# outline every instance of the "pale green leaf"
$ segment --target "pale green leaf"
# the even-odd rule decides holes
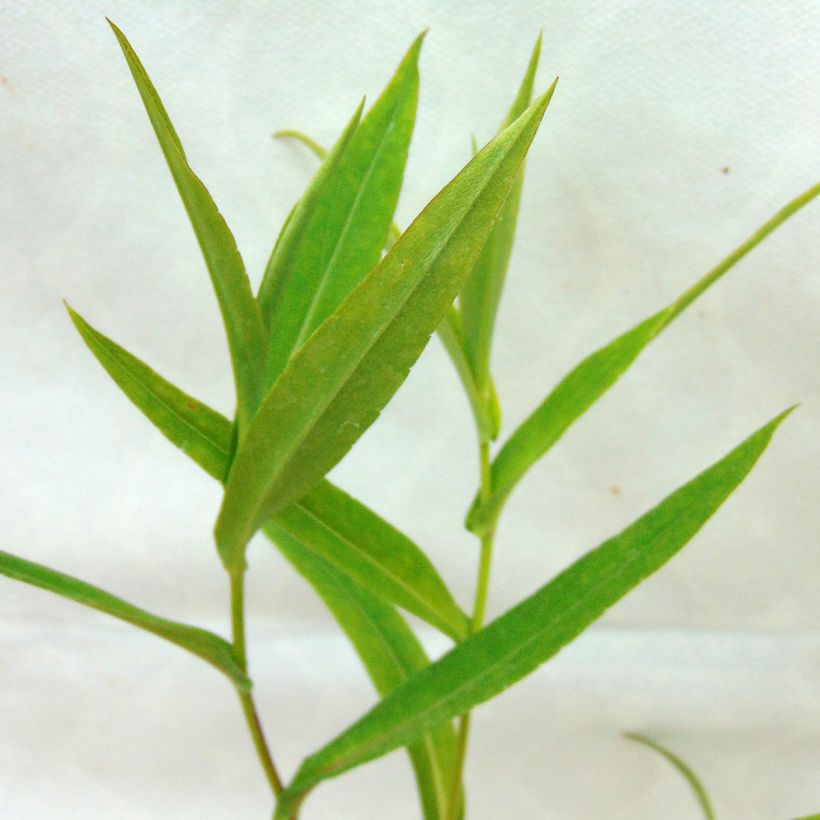
[[[325,148],[312,138],[300,131],[292,129],[282,129],[273,134],[274,138],[281,139],[293,139],[300,143],[313,153],[315,157],[321,161],[327,157],[328,153],[327,149]]]
[[[706,820],[715,820],[715,815],[705,788],[693,770],[677,755],[668,749],[645,735],[634,733],[624,733],[625,738],[646,746],[662,756],[678,770],[688,783],[701,809]]]
[[[181,143],[158,95],[138,57],[121,31],[109,21],[125,57],[193,227],[207,266],[225,325],[237,390],[237,413],[241,429],[246,426],[264,392],[264,368],[266,356],[266,343],[263,323],[240,255],[233,236],[205,186],[190,168]]]
[[[568,428],[615,383],[648,344],[699,296],[788,218],[820,194],[820,185],[815,185],[778,212],[731,254],[705,275],[668,307],[645,320],[587,358],[568,374],[533,413],[520,425],[503,446],[492,464],[492,493],[484,504],[475,499],[467,518],[467,527],[479,535],[492,528],[506,499],[531,466],[550,450]]]
[[[460,312],[455,306],[451,306],[437,330],[439,338],[442,342],[461,381],[473,414],[480,441],[487,441],[495,439],[499,430],[500,415],[493,415],[484,397],[478,390],[472,368],[465,352]]]
[[[415,635],[401,616],[390,606],[340,573],[327,561],[269,523],[263,530],[277,545],[282,553],[316,590],[352,643],[380,696],[384,697],[430,663]],[[425,820],[444,820],[456,755],[456,736],[451,723],[446,723],[427,734],[408,748],[422,802]]]
[[[290,224],[269,263],[258,295],[260,308],[270,329],[267,385],[276,380],[296,350],[376,264],[384,247],[398,198],[414,124],[418,92],[418,58],[423,35],[415,40],[386,89],[358,126],[354,122],[332,152],[324,160],[315,179],[299,203]]]
[[[311,551],[319,555],[360,585],[425,620],[456,640],[465,638],[469,620],[455,602],[428,558],[412,541],[359,502],[324,480],[297,502],[282,510],[268,526],[268,532],[286,534]]]
[[[91,326],[66,304],[72,321],[90,350],[117,384],[131,400],[174,445],[180,448],[212,476],[221,482],[225,480],[231,452],[232,425],[225,417],[177,388],[133,355]]]
[[[470,363],[477,387],[485,405],[490,404],[490,355],[494,326],[514,239],[523,184],[524,170],[522,166],[472,272],[459,296],[465,352]],[[540,54],[541,40],[539,36],[534,48],[524,77],[510,111],[501,126],[502,130],[521,115],[530,103],[535,75]]]
[[[215,634],[205,630],[165,619],[141,609],[88,583],[0,550],[0,574],[54,593],[81,604],[112,616],[165,639],[203,659],[224,673],[241,691],[249,691],[251,683],[237,661],[231,646],[228,642]]]
[[[412,742],[426,732],[488,700],[528,674],[578,636],[620,598],[663,565],[691,539],[747,475],[763,451],[788,410],[751,435],[733,451],[679,489],[615,537],[596,548],[529,597],[409,680],[333,741],[305,761],[279,801],[278,818],[291,818],[291,810],[315,784]]]
[[[377,417],[402,382],[461,288],[505,199],[552,94],[552,87],[525,114],[481,151],[425,209],[382,260],[301,347],[265,399],[235,456],[216,528],[216,541],[224,564],[232,574],[243,570],[245,548],[250,538],[267,518],[308,491],[336,464]]]
[[[328,482],[323,481],[308,494],[276,516],[272,524],[329,561],[336,569],[382,598],[404,607],[457,640],[466,634],[467,621],[440,576],[424,553],[408,538],[368,508]],[[223,482],[227,473],[233,428],[227,419],[174,386],[133,355],[97,331],[69,308],[72,320],[91,350],[121,389],[163,434],[214,477]]]

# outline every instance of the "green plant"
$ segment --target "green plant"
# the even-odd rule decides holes
[[[537,43],[520,88],[500,131],[425,208],[403,233],[392,225],[415,116],[421,36],[414,42],[385,91],[365,116],[361,105],[329,153],[312,144],[323,162],[281,229],[257,295],[253,293],[235,242],[207,190],[189,166],[181,143],[142,65],[122,33],[112,25],[199,241],[223,317],[236,384],[236,412],[232,421],[184,393],[68,308],[84,341],[119,386],[164,435],[225,486],[215,530],[216,548],[231,583],[231,642],[207,631],[157,617],[91,585],[6,553],[0,553],[0,572],[85,604],[159,635],[196,654],[223,672],[236,688],[260,761],[276,799],[275,818],[295,818],[308,792],[324,780],[400,747],[408,748],[425,817],[449,820],[465,815],[462,776],[471,710],[544,663],[688,542],[749,472],[789,410],[781,413],[622,532],[602,544],[489,625],[484,625],[496,523],[510,493],[531,467],[614,382],[661,331],[759,242],[820,192],[816,185],[786,206],[736,250],[677,299],[587,358],[568,374],[493,456],[502,421],[490,367],[493,329],[514,236],[526,155],[556,86],[531,101],[539,50]],[[465,524],[480,540],[478,581],[470,613],[462,611],[424,551],[372,511],[324,478],[378,416],[436,330],[450,355],[469,399],[477,431],[480,471],[477,493]],[[355,647],[382,699],[370,712],[305,761],[286,786],[274,764],[253,699],[246,649],[244,586],[247,543],[261,529],[324,600]],[[453,640],[453,650],[431,663],[399,609],[415,614]]]

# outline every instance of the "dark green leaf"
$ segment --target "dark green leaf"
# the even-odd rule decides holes
[[[417,638],[395,609],[353,582],[321,557],[270,524],[263,529],[294,567],[305,577],[324,601],[354,646],[380,696],[385,697],[415,673],[427,666],[429,661]],[[455,760],[456,737],[451,724],[446,722],[407,748],[414,770],[426,820],[444,820]]]
[[[467,626],[466,617],[458,607],[440,576],[423,552],[409,539],[365,506],[325,480],[308,494],[275,518],[274,525],[300,541],[306,548],[325,556],[338,570],[383,598],[404,607],[456,639],[463,637]],[[233,426],[223,416],[184,393],[114,342],[97,331],[69,308],[72,320],[91,350],[121,389],[167,438],[218,480],[224,481],[228,466]]]
[[[112,616],[163,638],[202,658],[228,676],[241,691],[249,691],[251,684],[235,657],[231,645],[222,638],[211,632],[156,616],[90,584],[46,567],[0,551],[0,574],[54,593]]]
[[[707,793],[702,783],[690,767],[678,756],[660,744],[648,737],[637,733],[625,733],[623,737],[644,745],[658,753],[674,766],[687,781],[695,796],[706,820],[715,820],[715,815]]]
[[[375,419],[403,381],[462,286],[505,199],[552,94],[552,87],[524,115],[480,152],[428,206],[400,238],[390,252],[325,321],[295,355],[262,404],[234,459],[216,529],[216,541],[224,564],[232,574],[242,570],[247,541],[267,518],[307,492],[337,463]]]
[[[820,185],[815,185],[778,212],[738,248],[665,309],[648,318],[587,358],[566,376],[539,407],[524,421],[503,446],[492,465],[492,494],[482,506],[476,497],[467,518],[467,527],[479,535],[492,528],[507,497],[533,464],[549,451],[565,432],[620,376],[632,363],[646,346],[699,296],[780,225],[820,193]]]
[[[523,184],[524,170],[522,166],[472,272],[459,296],[460,311],[465,349],[478,389],[486,406],[490,401],[490,353],[494,326],[504,282],[512,250]],[[539,35],[524,77],[510,111],[501,126],[502,130],[519,117],[530,104],[534,80],[540,54],[541,40]]]
[[[407,681],[340,736],[304,762],[293,781],[280,798],[278,817],[289,818],[292,805],[317,783],[409,743],[428,730],[472,709],[533,671],[581,633],[619,599],[663,565],[691,539],[746,476],[763,451],[788,410],[753,434],[732,452],[672,494],[635,523],[588,554],[521,603]]]
[[[267,384],[272,384],[307,337],[328,317],[380,258],[397,202],[414,124],[418,92],[417,62],[423,35],[414,42],[385,91],[357,127],[356,118],[333,150],[324,160],[269,263],[259,293],[259,306],[270,328]]]
[[[122,32],[109,21],[125,57],[193,227],[204,257],[218,301],[226,330],[235,377],[238,403],[237,413],[242,429],[246,426],[264,392],[264,366],[266,355],[266,343],[263,323],[233,236],[206,188],[190,168],[181,143],[157,93],[139,59]]]

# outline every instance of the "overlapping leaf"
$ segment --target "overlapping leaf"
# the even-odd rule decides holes
[[[215,533],[222,561],[232,574],[243,570],[245,549],[249,539],[268,517],[308,491],[337,463],[375,419],[402,382],[461,288],[507,195],[552,94],[551,88],[526,113],[481,151],[423,211],[377,267],[371,271],[303,345],[267,395],[238,450],[230,474]]]
[[[664,564],[691,539],[747,475],[767,445],[788,410],[758,430],[733,451],[665,499],[621,533],[596,548],[521,603],[407,681],[342,734],[304,762],[290,786],[281,794],[276,816],[282,820],[292,817],[292,809],[314,785],[413,741],[428,730],[472,709],[527,675],[580,634],[609,607]]]
[[[337,567],[343,566],[345,574],[362,586],[377,591],[379,596],[417,615],[458,641],[467,635],[468,619],[459,608],[427,558],[409,539],[360,503],[324,480],[300,500],[281,511],[265,529],[272,534],[285,534],[313,552],[324,557]]]
[[[467,527],[480,535],[492,527],[500,510],[509,495],[531,466],[549,450],[572,424],[610,388],[650,342],[698,297],[781,224],[820,193],[820,185],[815,185],[784,207],[730,255],[705,275],[668,307],[645,320],[587,358],[568,374],[533,413],[520,425],[500,450],[492,465],[492,494],[484,504],[475,499],[467,519]]]
[[[490,401],[490,354],[494,326],[514,239],[525,171],[522,166],[472,272],[459,296],[460,315],[465,349],[477,387],[487,405]],[[541,40],[539,36],[515,99],[501,127],[501,131],[520,116],[530,104],[535,76],[540,54]]]
[[[178,136],[158,95],[138,57],[122,32],[109,21],[127,62],[193,227],[204,257],[218,301],[227,334],[237,391],[237,415],[242,429],[246,426],[263,394],[266,345],[263,323],[240,255],[233,236],[205,186],[191,169]]]
[[[341,573],[382,598],[404,607],[456,639],[462,638],[466,630],[466,617],[458,607],[440,576],[423,552],[409,539],[365,506],[325,480],[275,518],[272,526],[324,557]],[[71,318],[87,345],[120,388],[162,433],[217,480],[224,481],[228,468],[232,427],[227,419],[171,384],[144,363],[88,324],[82,317],[69,308]]]
[[[394,608],[351,581],[318,555],[270,524],[263,530],[277,545],[284,555],[314,588],[326,604],[354,646],[380,696],[385,697],[428,664],[429,660],[415,635]],[[422,802],[425,820],[446,820],[445,813],[452,781],[456,747],[456,737],[451,723],[446,723],[430,732],[408,748]]]
[[[272,385],[292,355],[378,261],[387,236],[398,199],[415,119],[418,90],[418,60],[423,34],[412,45],[388,86],[359,125],[356,118],[323,163],[295,210],[269,262],[259,293],[259,305],[270,329],[267,383]]]
[[[169,620],[150,613],[88,583],[31,561],[0,551],[0,574],[13,579],[44,589],[81,604],[112,616],[165,639],[205,660],[229,677],[241,691],[250,690],[250,682],[239,664],[229,643],[217,635],[206,630]]]

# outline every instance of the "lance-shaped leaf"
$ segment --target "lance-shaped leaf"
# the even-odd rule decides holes
[[[334,569],[332,565],[291,537],[269,524],[263,529],[294,567],[313,587],[326,604],[353,645],[380,696],[385,697],[413,675],[428,665],[429,660],[415,635],[401,616],[390,606]],[[456,736],[451,724],[447,723],[430,732],[408,747],[426,820],[446,820],[446,810],[456,757]]]
[[[466,354],[462,337],[461,320],[457,307],[452,304],[437,330],[440,338],[462,383],[474,416],[479,436],[482,441],[494,440],[498,434],[501,422],[500,409],[494,385],[490,379],[490,400],[488,405],[484,396],[479,394],[471,366]],[[306,146],[311,152],[321,160],[328,156],[326,149],[310,137],[296,130],[283,130],[275,133],[274,137],[294,139]],[[401,230],[395,222],[391,224],[385,247],[385,252],[389,251],[401,235]],[[477,146],[472,154],[477,153]]]
[[[229,643],[215,634],[203,629],[168,620],[148,612],[90,584],[28,560],[0,551],[0,574],[57,594],[76,602],[105,613],[163,638],[185,649],[211,664],[230,678],[233,683],[243,691],[248,691],[251,684],[238,662]]]
[[[347,576],[365,588],[374,591],[383,599],[398,605],[430,623],[458,641],[467,635],[468,619],[455,602],[429,560],[419,548],[404,535],[359,502],[325,480],[306,495],[277,514],[268,528],[268,532],[286,534],[312,552],[323,557]]]
[[[532,414],[520,425],[500,450],[492,465],[492,493],[484,504],[475,499],[467,518],[467,528],[480,535],[492,528],[506,499],[533,464],[548,452],[570,426],[612,386],[651,341],[697,298],[750,251],[793,214],[820,194],[820,185],[815,185],[781,209],[746,241],[670,305],[637,325],[588,357],[567,375]]]
[[[218,549],[226,568],[234,574],[243,570],[245,548],[252,535],[267,518],[308,491],[337,463],[375,419],[403,381],[461,288],[507,195],[552,94],[552,88],[517,121],[484,148],[422,212],[390,251],[303,345],[267,395],[235,456],[215,532]]]
[[[680,757],[665,747],[648,737],[637,733],[624,733],[625,738],[648,747],[659,754],[675,767],[688,783],[697,801],[706,820],[715,820],[715,814],[705,788],[695,773]]]
[[[398,199],[414,124],[418,92],[418,60],[423,34],[412,45],[386,89],[355,130],[350,129],[323,162],[311,186],[301,200],[268,265],[259,293],[259,306],[270,330],[267,384],[274,383],[293,354],[379,260]]]
[[[368,508],[325,480],[296,503],[282,511],[274,520],[276,528],[328,560],[336,569],[382,598],[404,607],[457,640],[466,635],[467,619],[453,599],[444,582],[427,557],[412,541]],[[228,469],[233,427],[226,418],[174,386],[137,358],[95,329],[69,307],[71,318],[87,345],[121,389],[167,438],[218,480],[224,482]]]
[[[181,144],[161,100],[136,54],[122,32],[109,21],[125,57],[192,225],[205,260],[217,298],[227,334],[237,391],[237,413],[241,430],[246,426],[263,394],[266,345],[263,323],[240,255],[233,236],[205,186],[191,169]]]
[[[524,170],[522,166],[505,203],[469,278],[459,296],[460,313],[465,349],[479,392],[483,395],[485,405],[491,401],[489,373],[490,353],[495,321],[513,244],[523,184]],[[541,39],[539,35],[522,82],[507,116],[501,126],[502,130],[519,117],[530,104],[534,80],[540,54]]]
[[[172,443],[181,449],[218,481],[225,482],[231,451],[232,425],[224,416],[185,393],[165,379],[143,362],[94,328],[66,304],[72,321],[88,347],[116,383],[131,400]]]
[[[533,671],[581,633],[619,599],[663,565],[691,539],[745,477],[764,450],[788,410],[758,430],[733,451],[672,494],[622,532],[583,557],[541,589],[410,679],[334,740],[303,763],[293,781],[280,798],[277,818],[291,818],[292,809],[315,784],[412,742],[426,731],[474,708]]]

